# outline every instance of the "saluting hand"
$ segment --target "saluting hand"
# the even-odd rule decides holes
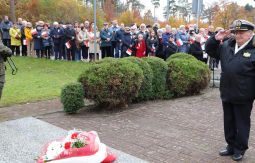
[[[215,36],[215,39],[218,40],[222,40],[227,37],[231,34],[230,30],[223,30],[219,31]]]

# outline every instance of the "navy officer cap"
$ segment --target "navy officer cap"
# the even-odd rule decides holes
[[[248,21],[239,19],[237,21],[236,19],[230,27],[230,30],[244,30],[242,31],[250,30],[254,30],[255,26],[254,24]]]

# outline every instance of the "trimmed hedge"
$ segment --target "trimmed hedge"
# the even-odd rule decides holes
[[[82,86],[81,83],[73,83],[66,85],[62,88],[61,95],[61,101],[64,107],[64,111],[67,113],[75,113],[81,108],[84,106],[84,91]]]
[[[152,85],[153,73],[151,68],[149,64],[143,60],[137,57],[126,57],[122,59],[125,60],[127,60],[132,62],[133,63],[137,64],[142,70],[143,71],[144,79],[143,81],[137,97],[134,100],[134,101],[139,102],[139,101],[143,101],[151,99],[152,95]]]
[[[153,73],[152,85],[152,89],[153,95],[152,93],[151,99],[158,99],[171,98],[171,92],[169,92],[167,91],[166,82],[166,78],[168,70],[168,67],[166,62],[162,59],[155,57],[143,57],[145,58],[141,58],[149,64],[151,68]]]
[[[168,62],[169,62],[169,60],[178,58],[181,59],[197,59],[195,57],[189,54],[185,53],[176,53],[172,55],[165,61]]]
[[[106,60],[113,60],[109,62],[104,60],[95,64],[93,64],[81,74],[78,80],[83,85],[85,93],[85,97],[89,99],[93,99],[96,103],[104,106],[113,107],[120,105],[122,106],[127,104],[138,95],[138,92],[141,86],[142,81],[144,80],[144,76],[142,70],[136,64],[126,60],[116,59],[108,59]]]
[[[199,93],[200,91],[208,86],[210,79],[210,71],[207,65],[200,61],[199,61],[194,57],[190,55],[186,54],[182,54],[178,53],[180,54],[175,54],[171,56],[169,60],[167,62],[169,69],[167,80],[168,89],[172,92],[174,93],[174,95],[178,97],[188,95],[193,95]]]

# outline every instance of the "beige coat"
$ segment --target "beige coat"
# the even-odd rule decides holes
[[[100,38],[100,32],[97,31],[96,35],[97,33],[97,48],[95,51],[94,46],[94,34],[95,33],[91,32],[88,33],[89,37],[89,53],[96,53],[94,52],[99,53],[100,53],[100,44],[99,46]]]

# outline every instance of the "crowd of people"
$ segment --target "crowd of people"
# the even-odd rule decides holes
[[[107,57],[112,57],[119,58],[131,56],[143,57],[148,56],[156,56],[166,60],[170,55],[179,52],[188,53],[194,55],[197,59],[207,63],[209,58],[205,52],[205,43],[208,38],[216,34],[213,26],[209,26],[208,28],[200,28],[199,31],[195,32],[195,25],[182,25],[177,29],[167,25],[162,29],[158,23],[156,23],[152,26],[143,23],[139,25],[133,24],[125,26],[123,23],[118,24],[116,20],[112,21],[111,24],[105,22],[101,30],[94,28],[94,24],[87,21],[80,23],[76,22],[73,24],[69,23],[55,22],[51,24],[40,21],[36,22],[34,28],[31,22],[18,18],[17,23],[12,23],[6,15],[0,25],[1,32],[4,45],[9,47],[13,50],[13,55],[20,56],[30,56],[40,58],[53,58],[56,60],[75,60],[90,61],[96,59]],[[216,28],[216,32],[222,28]],[[95,50],[94,41],[97,45]],[[217,60],[216,65],[219,64]]]

